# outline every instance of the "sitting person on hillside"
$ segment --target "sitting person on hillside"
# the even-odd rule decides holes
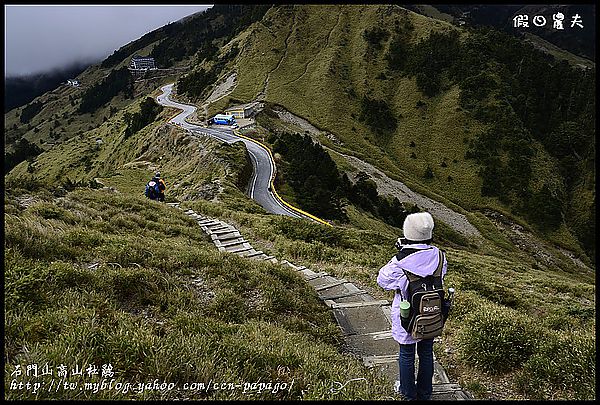
[[[153,200],[157,200],[163,202],[164,202],[165,197],[164,193],[166,189],[165,181],[160,177],[160,172],[156,172],[155,176],[147,183],[145,191],[145,196]]]

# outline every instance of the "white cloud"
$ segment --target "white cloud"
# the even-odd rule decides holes
[[[79,61],[101,60],[110,55],[113,51],[155,29],[194,13],[206,9],[211,5],[162,6],[158,5],[125,6],[111,5],[80,6],[62,5],[56,6],[36,5],[5,5],[5,77],[17,76],[57,69]]]

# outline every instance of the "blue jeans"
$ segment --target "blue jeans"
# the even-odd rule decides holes
[[[400,391],[407,399],[414,400],[429,400],[431,396],[432,392],[433,364],[433,339],[428,339],[417,342],[416,344],[400,344],[399,357]],[[417,346],[417,351],[419,358],[419,366],[416,384],[415,383],[415,345]]]

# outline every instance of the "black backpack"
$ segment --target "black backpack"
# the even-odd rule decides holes
[[[154,200],[158,198],[160,192],[158,182],[152,180],[147,183],[145,191],[146,198],[147,197],[151,199]]]
[[[409,282],[408,287],[408,297],[405,298],[410,302],[410,314],[408,318],[401,317],[401,323],[403,328],[415,339],[429,339],[441,335],[442,331],[447,315],[447,311],[444,311],[445,301],[442,277],[442,272],[444,253],[439,249],[439,263],[435,271],[432,275],[421,277],[406,270],[403,270]]]

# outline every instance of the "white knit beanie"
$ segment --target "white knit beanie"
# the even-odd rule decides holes
[[[403,226],[404,239],[405,238],[412,241],[424,241],[432,239],[432,233],[434,226],[434,221],[432,216],[427,212],[420,212],[418,213],[410,214],[405,219]]]

